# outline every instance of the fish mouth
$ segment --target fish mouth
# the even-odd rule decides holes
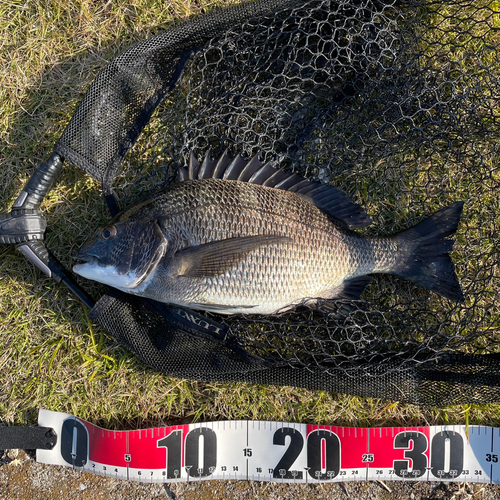
[[[85,256],[87,257],[79,257],[76,259],[73,257],[75,260],[80,261],[75,264],[74,264],[72,269],[74,273],[81,274],[81,270],[86,269],[93,266],[98,263],[96,259],[89,256]]]
[[[71,257],[74,260],[79,262],[77,263],[89,263],[95,260],[96,259],[90,256],[79,256],[75,255]]]
[[[88,251],[82,251],[80,248],[72,257],[73,261],[74,260],[86,262],[93,262],[98,261],[100,260],[100,256],[90,253],[86,252]]]
[[[71,257],[78,262],[73,265],[72,271],[80,275],[87,269],[94,267],[99,264],[99,257],[86,253],[79,251]]]

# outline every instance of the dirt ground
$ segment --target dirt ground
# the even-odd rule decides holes
[[[34,454],[16,450],[12,450],[7,453],[12,462],[0,466],[0,500],[69,500],[120,499],[133,500],[164,499],[187,500],[243,500],[258,499],[281,500],[290,499],[313,500],[389,500],[442,500],[491,500],[500,498],[500,486],[467,483],[409,482],[368,482],[301,485],[240,481],[206,481],[194,483],[181,483],[165,485],[130,482],[105,478],[58,466],[39,464],[34,460]]]

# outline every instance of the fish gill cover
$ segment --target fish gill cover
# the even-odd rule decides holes
[[[500,222],[500,108],[497,100],[500,93],[500,13],[497,1],[318,1],[276,0],[251,2],[203,16],[159,34],[123,52],[96,78],[56,147],[56,151],[102,182],[105,194],[123,209],[172,181],[178,167],[187,165],[191,151],[200,159],[208,152],[215,159],[227,148],[231,155],[258,156],[262,162],[276,160],[283,169],[342,189],[369,214],[374,224],[361,230],[367,236],[385,236],[411,227],[439,209],[460,201],[466,201],[451,255],[466,302],[457,304],[395,276],[376,275],[359,300],[339,307],[298,308],[278,315],[225,317],[207,313],[209,320],[188,311],[173,312],[155,302],[110,290],[93,309],[91,318],[150,365],[172,376],[217,381],[238,381],[299,386],[411,402],[424,405],[500,401],[498,340],[500,332],[500,248],[498,234]]]

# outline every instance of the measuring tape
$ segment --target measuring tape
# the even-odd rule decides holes
[[[226,421],[161,427],[142,430],[108,431],[69,414],[40,410],[38,422],[40,426],[52,428],[58,436],[56,446],[50,450],[37,449],[37,462],[68,466],[75,469],[108,477],[154,483],[218,479],[271,481],[309,483],[372,480],[457,481],[500,484],[500,429],[481,426],[468,426],[468,435],[463,425],[416,427],[357,428],[261,421]]]

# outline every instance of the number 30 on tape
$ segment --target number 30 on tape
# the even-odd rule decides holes
[[[37,462],[63,465],[109,477],[150,482],[167,482],[215,479],[229,479],[312,483],[355,480],[465,481],[491,483],[500,483],[500,429],[478,426],[469,426],[467,438],[465,426],[390,428],[355,428],[262,421],[226,421],[165,427],[142,430],[108,431],[70,415],[41,410],[38,421],[40,426],[53,428],[59,437],[54,450],[37,450]]]

